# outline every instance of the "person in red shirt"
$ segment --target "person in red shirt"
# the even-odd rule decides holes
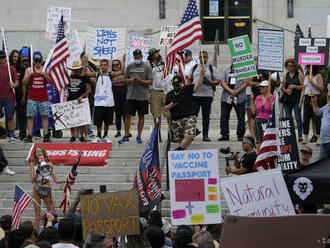
[[[42,55],[39,51],[33,52],[33,58],[34,64],[33,68],[29,67],[25,72],[23,80],[23,92],[22,105],[25,104],[26,98],[26,94],[27,84],[29,84],[29,88],[26,112],[27,119],[27,123],[28,135],[24,141],[26,143],[33,143],[32,134],[33,124],[34,118],[37,113],[38,109],[40,113],[42,118],[42,124],[44,133],[44,137],[43,142],[50,142],[50,136],[48,132],[48,123],[49,103],[46,82],[51,82],[47,72],[49,71],[43,72],[42,61]]]
[[[12,82],[10,80],[6,56],[6,54],[4,51],[0,51],[0,106],[0,110],[4,108],[6,119],[7,120],[9,133],[8,132],[9,141],[15,141],[16,139],[14,135],[14,121],[15,97],[14,88],[18,87],[19,83],[16,69],[12,66],[10,66],[10,71]]]

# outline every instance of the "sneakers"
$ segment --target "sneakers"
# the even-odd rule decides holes
[[[15,172],[11,170],[8,166],[7,166],[3,168],[3,173],[4,173],[11,176],[15,175]]]
[[[196,135],[194,136],[198,136],[201,132],[200,130],[196,128],[196,133],[195,131]]]
[[[139,144],[143,143],[142,142],[142,140],[140,136],[137,136],[136,138],[136,142]]]
[[[311,143],[315,143],[317,140],[317,136],[315,135],[313,135],[310,140],[309,142]],[[306,143],[307,143],[307,142],[306,141]]]
[[[224,135],[217,140],[219,141],[229,141],[229,136],[224,136]]]
[[[104,137],[102,140],[103,143],[111,143],[114,141],[111,141],[108,137]]]
[[[121,140],[118,141],[119,144],[123,144],[128,142],[129,141],[129,137],[128,136],[124,136]]]
[[[33,143],[32,137],[33,136],[29,135],[24,139],[24,143]]]
[[[50,138],[50,134],[49,133],[45,135],[44,136],[43,141],[44,143],[51,142]]]
[[[79,140],[80,142],[85,143],[88,141],[84,138],[86,137],[80,137]]]
[[[208,142],[212,141],[211,140],[208,136],[203,136],[203,141]]]
[[[118,131],[114,137],[117,138],[121,136],[121,133],[119,132]]]
[[[91,142],[94,143],[101,143],[102,141],[102,139],[98,137],[97,137]]]
[[[76,141],[76,137],[72,136],[74,137],[71,137],[70,142],[75,142]]]
[[[9,138],[8,136],[8,142],[12,142],[17,140],[18,139],[14,136],[10,136]]]

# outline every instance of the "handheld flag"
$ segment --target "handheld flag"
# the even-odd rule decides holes
[[[298,22],[296,23],[295,36],[296,40],[298,38],[299,39],[300,38],[304,38],[304,35],[301,28],[300,27],[299,23]]]
[[[139,193],[139,208],[141,214],[146,213],[149,211],[163,199],[163,196],[161,186],[161,177],[159,165],[158,137],[158,132],[159,128],[158,124],[154,129],[148,142],[145,148],[145,150],[141,158],[140,165],[134,179],[133,187],[138,189]]]
[[[30,195],[25,192],[24,191],[24,190],[17,185],[15,185],[15,190],[14,201],[13,212],[12,217],[13,215],[12,222],[12,226],[17,229],[19,226],[21,220],[21,216],[23,212],[32,199],[31,199]]]

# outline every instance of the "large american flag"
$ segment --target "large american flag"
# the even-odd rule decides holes
[[[53,54],[51,58],[51,64],[49,68],[50,70],[50,77],[54,84],[55,88],[59,91],[66,86],[70,82],[70,78],[67,67],[67,60],[70,54],[69,53],[68,44],[64,34],[64,26],[63,15],[62,15],[58,26],[58,30],[55,47],[54,48]]]
[[[189,0],[187,7],[183,15],[176,34],[167,54],[165,61],[165,65],[163,71],[163,78],[172,73],[174,65],[178,65],[179,69],[179,73],[184,81],[184,57],[182,53],[183,49],[189,46],[195,41],[202,38],[202,30],[197,5],[195,0]]]
[[[277,167],[277,160],[280,155],[280,142],[278,133],[279,131],[279,108],[278,97],[276,97],[275,102],[273,106],[271,115],[266,127],[262,141],[256,161],[254,167],[254,171],[268,170],[268,169]]]
[[[31,201],[31,197],[21,188],[17,185],[15,185],[15,189],[14,202],[12,218],[12,226],[17,229],[19,226],[21,218],[21,215],[22,213],[30,202]]]

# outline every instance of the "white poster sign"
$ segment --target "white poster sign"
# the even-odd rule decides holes
[[[144,62],[147,62],[148,52],[151,48],[152,42],[152,38],[149,36],[145,36],[131,33],[130,36],[129,44],[126,59],[126,66],[134,60],[133,55],[133,51],[136,49],[138,49],[142,51],[143,59]]]
[[[219,0],[209,0],[209,16],[218,16],[219,14]]]
[[[74,61],[76,61],[80,62],[80,55],[82,52],[82,48],[77,30],[71,30],[69,34],[66,37],[66,38],[68,42],[69,51],[70,55],[67,61],[67,66],[70,67],[71,67]]]
[[[173,40],[178,28],[178,26],[163,26],[161,29],[160,35],[160,39],[159,46],[170,46],[172,44]]]
[[[125,52],[125,46],[126,28],[101,28],[87,27],[86,47],[86,51],[88,56],[94,59],[107,59],[111,60],[116,59],[122,59],[123,55]]]
[[[88,99],[84,98],[80,104],[79,104],[77,100],[63,102],[55,104],[51,104],[51,107],[55,124],[55,129],[58,130],[66,129],[86,125],[91,124],[91,119],[89,103]]]
[[[56,39],[58,27],[61,17],[61,15],[63,15],[65,36],[66,35],[70,32],[69,31],[71,18],[71,8],[63,7],[48,6],[47,11],[46,32],[46,37],[45,35],[46,40],[51,40],[55,41]]]
[[[330,38],[330,15],[328,15],[327,18],[327,38]]]
[[[171,211],[172,225],[179,225],[210,224],[221,223],[220,197],[219,184],[218,157],[217,149],[208,149],[206,150],[196,150],[172,151],[168,153],[169,166]]]
[[[245,216],[275,216],[296,215],[280,168],[275,169],[259,172],[225,178],[220,181],[221,187],[231,214]]]

